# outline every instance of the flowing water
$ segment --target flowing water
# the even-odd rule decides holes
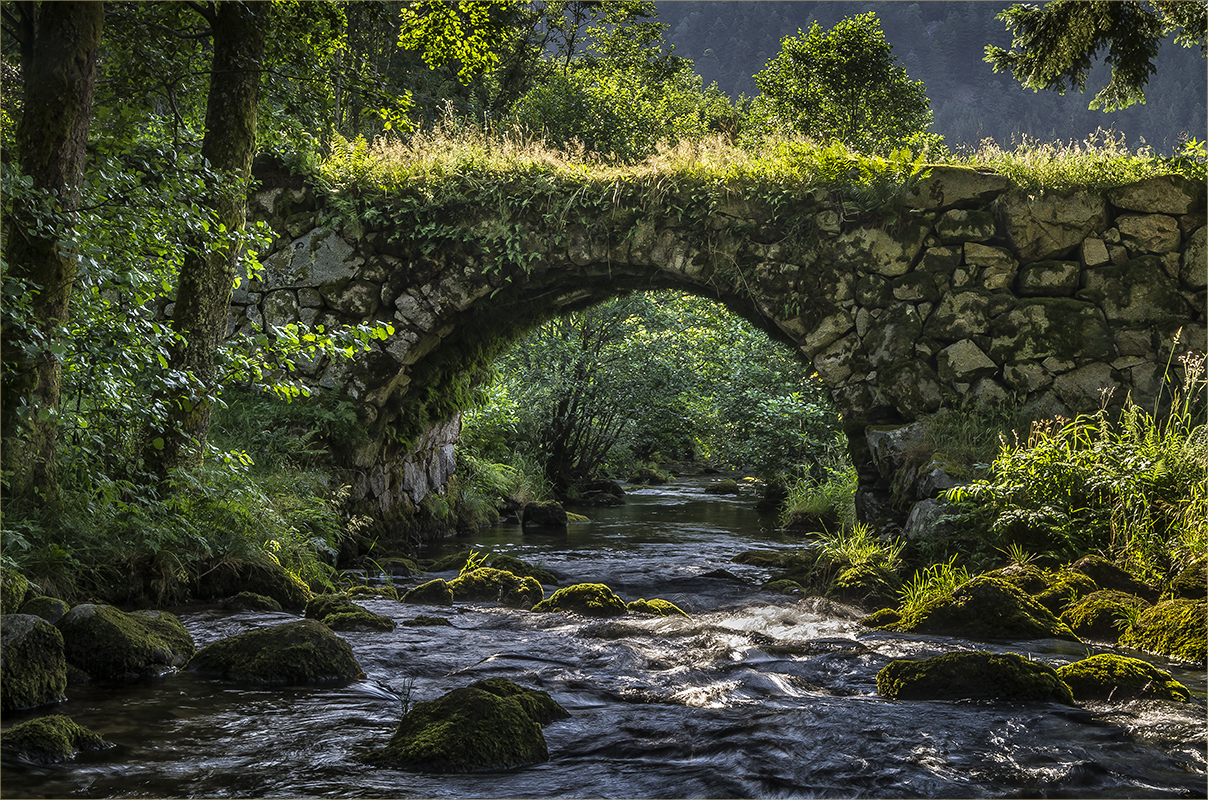
[[[767,572],[730,561],[741,551],[799,546],[749,509],[751,500],[706,495],[700,482],[671,487],[633,491],[624,507],[592,510],[593,523],[572,526],[566,535],[526,535],[505,524],[436,544],[432,557],[473,546],[513,555],[552,571],[563,583],[604,582],[626,600],[660,597],[680,605],[692,619],[629,617],[603,621],[462,602],[451,608],[416,607],[378,598],[358,602],[402,622],[421,614],[448,618],[452,627],[398,627],[394,632],[345,633],[367,677],[350,685],[326,688],[260,689],[173,673],[135,684],[72,686],[67,702],[35,712],[5,715],[5,726],[39,713],[64,713],[116,745],[55,767],[4,762],[0,785],[6,797],[720,797],[1204,797],[1206,792],[1205,674],[1145,655],[1192,689],[1194,702],[1137,701],[1069,707],[1043,703],[887,701],[876,694],[875,676],[890,660],[977,649],[1018,652],[1056,666],[1087,656],[1091,649],[1059,641],[986,643],[870,631],[856,624],[859,612],[821,600],[786,597],[757,591]],[[362,757],[388,740],[406,702],[422,701],[491,676],[549,692],[572,716],[545,729],[550,761],[513,770],[465,775],[425,775],[364,765]],[[231,613],[210,607],[179,610],[199,646],[236,633],[293,619],[289,614]]]

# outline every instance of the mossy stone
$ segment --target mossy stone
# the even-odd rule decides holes
[[[1033,639],[1052,638],[1080,641],[1070,628],[1045,608],[1015,586],[1000,578],[983,575],[973,579],[948,594],[930,599],[917,609],[905,614],[897,629],[903,632],[935,634],[987,640],[1004,639]]]
[[[232,596],[245,591],[272,597],[287,611],[301,611],[312,594],[307,586],[277,563],[232,565],[222,564],[203,572],[203,577],[198,578],[193,587],[197,599],[216,600]]]
[[[1113,590],[1140,597],[1151,603],[1158,599],[1158,592],[1141,582],[1121,567],[1098,555],[1088,555],[1070,565],[1070,569],[1084,574],[1091,578],[1100,589]]]
[[[762,591],[769,591],[784,595],[799,594],[804,594],[804,587],[796,581],[789,579],[777,579],[765,583],[761,588]]]
[[[27,578],[22,574],[14,570],[0,567],[0,614],[6,615],[18,613],[29,591],[29,583]]]
[[[1208,598],[1208,559],[1201,559],[1180,572],[1171,582],[1170,590],[1174,597],[1197,600]]]
[[[1124,700],[1136,698],[1153,698],[1187,702],[1192,697],[1184,685],[1173,679],[1170,673],[1160,670],[1141,660],[1112,654],[1101,654],[1058,668],[1057,673],[1070,688],[1073,695],[1078,701],[1097,700]]]
[[[637,485],[666,485],[670,480],[670,476],[655,469],[651,468],[639,468],[630,479],[630,483]]]
[[[353,608],[354,604],[345,594],[329,594],[317,595],[309,600],[306,605],[304,615],[305,617],[322,621],[325,617]]]
[[[657,598],[650,600],[640,599],[627,604],[627,612],[657,616],[672,616],[679,615],[690,619],[688,614],[671,602]]]
[[[531,609],[535,612],[572,611],[588,616],[618,616],[627,613],[626,604],[604,584],[590,583],[583,583],[559,589],[548,599],[541,602]]]
[[[521,577],[531,577],[544,585],[558,585],[559,581],[555,576],[543,569],[510,555],[503,554],[492,559],[488,565],[492,568],[505,571]]]
[[[1025,565],[1013,565],[984,574],[1000,578],[1014,585],[1029,595],[1035,595],[1044,591],[1048,586],[1050,580],[1044,571],[1034,565],[1029,564]]]
[[[40,595],[28,598],[22,605],[19,613],[39,616],[51,624],[55,624],[60,619],[70,610],[70,606],[61,599]]]
[[[352,604],[325,616],[320,621],[334,631],[387,631],[394,630],[396,626],[395,621],[389,617],[376,614],[358,605]]]
[[[163,611],[148,611],[125,613],[110,605],[81,604],[73,608],[56,624],[63,636],[66,659],[94,678],[121,679],[136,677],[165,668],[183,666],[193,654],[195,647],[192,637],[175,616]]]
[[[481,567],[461,575],[447,584],[456,601],[477,601],[500,602],[513,607],[530,608],[544,599],[544,591],[536,579],[529,577],[520,577],[509,572],[489,567]]]
[[[392,576],[407,577],[421,575],[422,571],[413,559],[402,557],[386,557],[373,562],[384,571],[383,572]]]
[[[454,690],[435,700],[417,703],[402,720],[386,746],[369,757],[370,763],[423,772],[456,773],[508,769],[549,760],[548,750],[542,730],[542,722],[558,716],[549,704],[569,717],[546,693],[525,689],[503,679],[492,679]]]
[[[833,583],[828,594],[842,602],[864,607],[870,606],[874,607],[881,606],[896,599],[902,584],[901,579],[896,572],[881,564],[861,564],[843,569]]]
[[[1142,612],[1137,624],[1125,630],[1118,640],[1121,645],[1197,663],[1203,665],[1206,661],[1206,617],[1208,613],[1208,601],[1184,599],[1176,599],[1159,603]]]
[[[406,592],[402,598],[402,602],[412,604],[452,606],[454,597],[448,582],[442,579],[435,579],[424,583]]]
[[[1052,668],[1014,653],[963,652],[943,654],[921,661],[899,660],[891,662],[877,674],[877,692],[888,699],[909,700],[956,700],[973,699],[1041,701],[1074,705],[1074,699],[1069,688]]]
[[[902,617],[901,613],[895,608],[883,608],[859,620],[859,624],[867,627],[878,628],[894,626],[901,622]]]
[[[705,493],[717,495],[732,495],[739,494],[741,490],[738,482],[732,479],[722,479],[705,487]]]
[[[64,650],[64,641],[60,631],[41,617],[27,614],[9,614],[0,619],[0,708],[5,711],[26,709],[63,700],[67,681],[67,666]]]
[[[104,749],[110,745],[102,737],[62,715],[54,714],[18,723],[4,732],[2,748],[5,753],[35,763],[55,763],[71,759],[80,751]]]
[[[1059,617],[1080,637],[1113,642],[1119,637],[1121,626],[1118,621],[1127,613],[1127,609],[1148,607],[1149,603],[1134,595],[1112,590],[1100,590],[1087,595],[1065,609]]]
[[[1066,608],[1082,597],[1094,593],[1100,589],[1093,579],[1080,571],[1064,569],[1051,578],[1047,587],[1033,596],[1036,602],[1043,606],[1054,615],[1060,614]]]
[[[736,563],[765,568],[778,568],[784,565],[785,560],[790,554],[784,551],[750,550],[739,554],[732,559]]]
[[[240,592],[240,593],[224,601],[222,605],[224,610],[239,612],[279,612],[283,610],[279,602],[272,598],[252,592]]]
[[[199,650],[189,662],[188,669],[199,674],[264,685],[304,685],[348,682],[359,676],[362,671],[347,642],[333,633],[327,626],[313,619],[306,619],[260,629],[219,640]]]

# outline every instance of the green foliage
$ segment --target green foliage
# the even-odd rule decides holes
[[[890,570],[896,569],[900,564],[900,556],[905,544],[899,540],[883,541],[877,537],[869,524],[857,523],[849,527],[842,528],[832,533],[825,533],[820,536],[817,550],[819,561],[828,561],[832,564],[847,567],[866,565],[873,566],[882,566]]]
[[[781,525],[788,525],[795,516],[832,519],[839,528],[850,528],[856,525],[855,496],[858,479],[856,470],[849,458],[845,455],[826,459],[824,476],[820,478],[811,473],[806,473],[790,484],[786,501],[780,512]]]
[[[822,142],[837,141],[862,151],[877,152],[902,147],[910,138],[922,135],[931,122],[930,104],[921,81],[911,81],[902,67],[898,66],[874,12],[846,18],[826,32],[815,22],[808,33],[782,39],[782,50],[755,77],[763,94],[753,102],[751,115],[772,127],[779,126]]]
[[[953,555],[947,562],[937,563],[915,573],[899,592],[901,613],[905,615],[919,611],[928,602],[948,594],[969,581],[971,577],[965,567],[956,565],[957,556]]]

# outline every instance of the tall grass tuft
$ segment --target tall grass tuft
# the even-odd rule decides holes
[[[899,592],[901,613],[905,615],[921,609],[929,600],[949,594],[971,579],[966,567],[956,565],[957,556],[953,555],[947,562],[937,563],[917,572],[903,586]]]

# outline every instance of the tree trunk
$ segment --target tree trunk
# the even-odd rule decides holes
[[[3,315],[0,386],[0,432],[8,498],[38,495],[49,502],[57,497],[56,451],[58,414],[61,392],[61,364],[54,352],[62,323],[66,322],[78,264],[62,240],[79,204],[79,186],[84,167],[94,85],[96,58],[103,27],[103,4],[98,2],[43,3],[36,8],[33,2],[10,6],[5,16],[20,25],[24,109],[15,135],[21,171],[32,178],[34,190],[57,194],[57,209],[35,200],[15,206],[7,223],[5,284],[20,289],[28,300],[28,315],[18,324],[11,308]],[[38,222],[46,213],[59,216],[58,223],[39,229]]]
[[[206,129],[201,152],[222,182],[211,188],[209,204],[225,231],[218,242],[198,243],[186,257],[181,270],[172,327],[180,337],[171,354],[170,365],[193,376],[192,387],[169,399],[168,421],[160,437],[154,438],[148,456],[149,465],[161,474],[174,467],[200,463],[205,451],[213,398],[216,392],[215,355],[225,334],[240,247],[234,236],[245,227],[251,161],[255,151],[260,72],[267,31],[268,2],[221,2],[209,15],[215,43],[206,116]]]

